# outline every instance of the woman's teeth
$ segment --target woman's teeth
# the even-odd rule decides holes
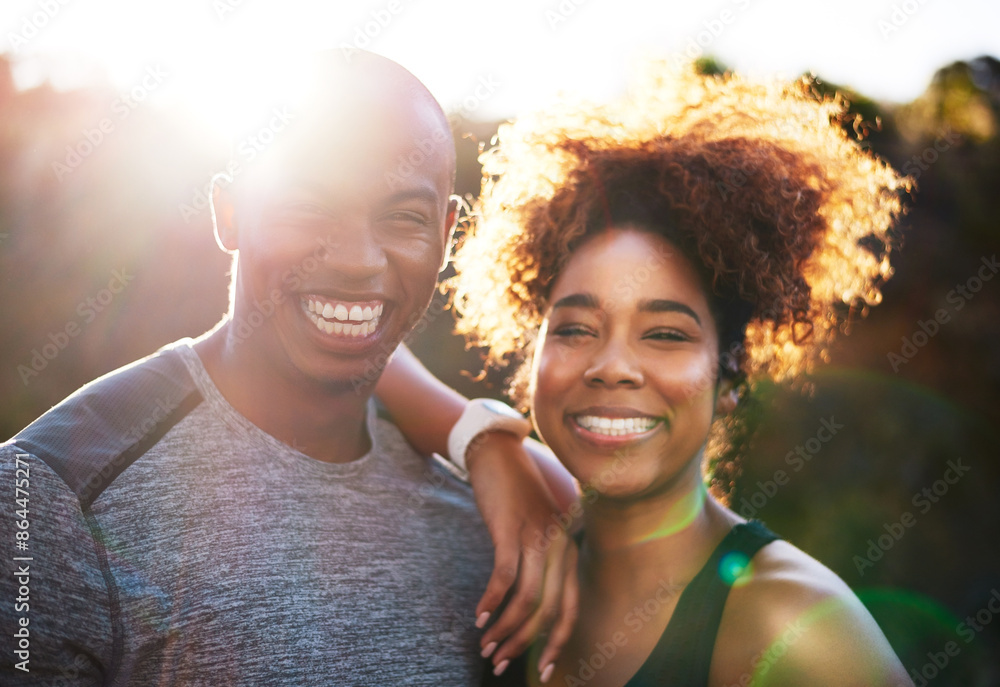
[[[597,416],[579,416],[575,419],[577,424],[591,432],[609,436],[621,436],[644,433],[652,429],[660,421],[654,418],[646,417],[622,418],[613,418]]]
[[[304,312],[319,330],[327,334],[333,334],[354,337],[364,337],[375,331],[384,308],[383,303],[369,304],[362,306],[358,304],[332,302],[313,297],[299,299]]]

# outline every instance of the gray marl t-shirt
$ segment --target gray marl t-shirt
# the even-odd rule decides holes
[[[481,670],[473,612],[492,568],[493,549],[469,488],[438,462],[417,455],[394,426],[369,412],[370,453],[344,465],[313,460],[260,430],[226,403],[188,342],[180,342],[144,360],[110,374],[75,393],[0,448],[0,550],[4,559],[0,588],[0,685],[477,685]]]

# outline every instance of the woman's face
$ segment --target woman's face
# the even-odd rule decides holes
[[[657,235],[626,226],[592,237],[575,251],[551,290],[550,307],[544,318],[532,366],[531,391],[534,422],[540,435],[579,481],[608,497],[634,499],[676,488],[687,492],[700,477],[700,459],[716,409],[718,337],[706,294],[692,264],[673,244]]]

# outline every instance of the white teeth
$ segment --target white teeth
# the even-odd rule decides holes
[[[379,303],[375,306],[369,306],[351,305],[349,310],[347,304],[326,302],[313,298],[302,297],[301,304],[302,309],[319,330],[329,334],[335,334],[353,337],[365,337],[375,332],[378,326],[380,317],[384,310],[384,304]]]
[[[377,328],[379,320],[375,319],[357,324],[326,320],[314,315],[310,314],[310,320],[322,331],[328,334],[331,334],[354,337],[364,337],[374,332]]]
[[[644,433],[652,429],[659,421],[654,418],[645,417],[625,418],[613,418],[594,416],[580,416],[576,418],[577,424],[592,432],[610,436],[621,436]]]

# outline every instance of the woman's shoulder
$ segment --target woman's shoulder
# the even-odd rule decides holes
[[[740,685],[757,684],[766,675],[768,685],[842,685],[847,684],[910,685],[909,679],[877,624],[849,587],[829,568],[788,542],[777,539],[759,550],[742,578],[735,583],[727,600],[714,651],[711,684]]]

